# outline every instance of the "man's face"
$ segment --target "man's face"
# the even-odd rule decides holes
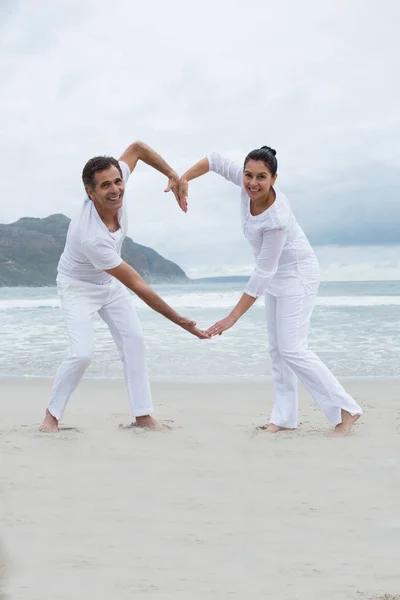
[[[113,166],[105,170],[96,172],[94,180],[94,188],[85,188],[89,197],[95,204],[99,208],[114,212],[121,208],[125,189],[125,185],[117,167]]]

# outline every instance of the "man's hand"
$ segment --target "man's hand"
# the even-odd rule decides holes
[[[178,176],[175,172],[174,174],[170,176],[168,181],[168,185],[164,192],[168,192],[172,191],[173,192],[178,203],[179,205],[179,178]]]
[[[186,178],[182,177],[181,177],[179,181],[179,187],[178,198],[177,198],[180,208],[186,213],[188,209],[187,196],[188,198],[188,182]]]
[[[177,324],[190,333],[200,339],[209,339],[211,336],[196,327],[196,322],[187,318],[184,317],[183,316]]]
[[[206,335],[210,335],[211,337],[216,335],[220,335],[225,331],[230,328],[236,323],[236,319],[230,315],[227,315],[229,316],[216,323],[211,327],[207,330],[205,332]]]

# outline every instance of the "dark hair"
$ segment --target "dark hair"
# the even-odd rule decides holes
[[[115,166],[118,170],[122,178],[122,172],[119,163],[115,158],[106,156],[97,156],[89,160],[84,167],[82,173],[82,178],[84,186],[89,188],[94,189],[95,183],[95,176],[96,172],[100,172],[108,169],[112,166]]]
[[[276,150],[275,150],[268,146],[263,146],[259,149],[256,149],[250,152],[247,156],[244,162],[244,169],[249,160],[262,161],[266,165],[272,176],[275,176],[277,172],[278,164],[276,157]]]

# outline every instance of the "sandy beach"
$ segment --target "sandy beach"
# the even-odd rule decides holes
[[[38,430],[52,380],[7,380],[0,381],[0,482],[1,502],[0,525],[0,566],[6,553],[9,565],[5,587],[8,600],[168,599],[239,598],[287,600],[396,598],[400,591],[400,479],[399,475],[400,417],[400,381],[346,381],[346,386],[365,410],[352,435],[343,439],[329,437],[330,425],[305,392],[301,393],[300,427],[297,431],[270,436],[256,428],[267,421],[272,401],[271,383],[216,384],[154,383],[155,416],[171,424],[171,430],[162,434],[126,428],[131,420],[123,382],[84,381],[73,396],[60,434],[42,435]]]

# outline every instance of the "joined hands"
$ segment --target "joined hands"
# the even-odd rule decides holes
[[[178,323],[178,325],[193,335],[199,338],[200,339],[210,339],[211,336],[206,332],[197,328],[196,326],[196,322],[188,318],[182,317],[181,318]]]
[[[180,205],[179,192],[179,176],[175,173],[169,177],[168,182],[167,188],[163,191],[167,193],[171,191],[172,191],[179,205]]]
[[[182,210],[182,211],[186,213],[188,209],[188,204],[187,200],[188,196],[188,182],[185,177],[181,177],[179,180],[178,191],[178,195],[176,196],[178,204]]]
[[[232,327],[236,322],[236,318],[229,316],[225,318],[215,323],[215,324],[205,331],[200,329],[196,327],[196,322],[188,318],[183,317],[179,320],[178,325],[193,335],[201,339],[209,339],[217,335],[221,335],[225,331]]]

